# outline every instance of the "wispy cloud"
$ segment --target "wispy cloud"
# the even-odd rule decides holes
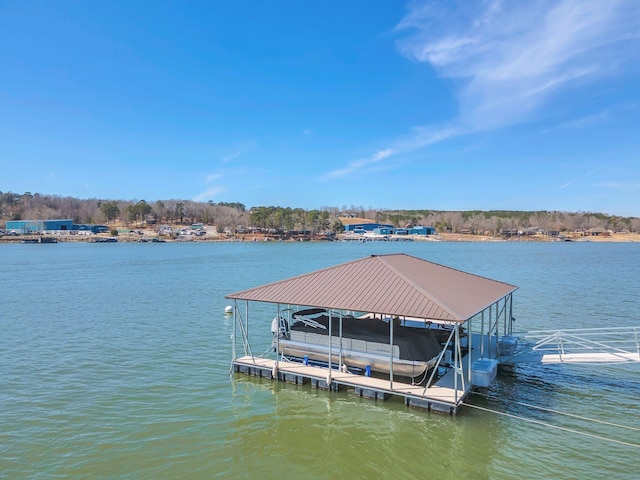
[[[223,176],[221,173],[215,173],[207,175],[205,182],[208,184],[219,179]]]
[[[224,175],[219,172],[209,174],[205,178],[205,183],[208,187],[205,191],[193,197],[193,201],[199,202],[203,202],[211,200],[216,196],[225,191],[224,187],[220,185],[211,185],[211,184],[220,180]]]
[[[204,181],[207,189],[203,192],[194,196],[192,200],[199,202],[213,200],[214,198],[227,190],[225,186],[219,184],[219,181],[224,177],[229,175],[229,172],[234,170],[233,168],[228,166],[229,163],[233,162],[255,147],[255,142],[252,140],[248,140],[234,147],[232,152],[220,158],[219,162],[221,166],[221,171],[216,172],[206,175]],[[242,169],[242,166],[236,166],[235,170]]]
[[[594,174],[606,169],[608,165],[599,165],[585,171],[574,178],[562,184],[558,189],[563,190],[569,187],[577,184],[581,181],[588,177],[592,176]],[[583,186],[580,188],[584,188],[584,184]]]
[[[397,43],[400,54],[413,61],[430,64],[442,78],[454,79],[459,108],[458,115],[445,126],[417,127],[405,138],[390,142],[390,156],[415,150],[446,139],[474,132],[505,127],[534,119],[553,96],[579,82],[593,81],[615,73],[619,67],[638,55],[637,43],[640,38],[640,3],[636,0],[612,0],[591,2],[582,0],[546,0],[522,2],[493,0],[473,2],[452,0],[445,2],[414,2],[396,28],[399,33],[410,32]],[[333,178],[349,174],[366,167],[375,161],[371,158],[353,162],[343,169],[335,170],[326,175]]]
[[[572,120],[562,123],[552,128],[543,130],[545,132],[556,130],[567,129],[580,129],[590,127],[598,124],[608,119],[610,115],[608,111],[602,111],[591,115],[585,116]]]
[[[633,189],[635,190],[640,189],[640,183],[636,182],[620,181],[608,181],[606,182],[602,182],[596,185],[603,188],[613,189],[615,190],[624,189]]]
[[[414,127],[409,135],[403,138],[396,140],[394,151],[398,153],[407,153],[439,142],[466,133],[460,126],[451,126],[427,127]]]
[[[364,159],[360,159],[352,162],[342,169],[335,169],[325,174],[321,179],[326,180],[341,178],[373,166],[383,160],[392,156],[411,152],[446,139],[454,137],[462,133],[458,127],[445,126],[440,128],[422,127],[415,127],[410,134],[394,141],[391,147],[376,152],[369,157]]]
[[[214,199],[218,195],[223,192],[224,192],[224,188],[220,186],[215,186],[208,189],[200,194],[196,195],[193,199],[193,201],[198,202],[205,202]]]
[[[609,0],[605,2],[586,2],[579,0],[516,2],[494,0],[487,2],[446,2],[435,6],[429,3],[415,6],[397,27],[401,31],[410,30],[414,33],[398,42],[400,52],[408,58],[431,64],[441,77],[460,79],[458,95],[460,107],[459,121],[473,129],[497,128],[527,120],[538,108],[546,103],[551,95],[583,78],[593,79],[608,75],[615,66],[615,61],[624,61],[624,52],[618,48],[626,42],[637,40],[640,23],[640,3],[634,0]]]
[[[243,142],[236,146],[232,152],[226,155],[221,158],[221,163],[225,164],[233,161],[237,159],[255,147],[255,141],[251,140],[248,140]]]
[[[240,151],[224,156],[221,160],[222,163],[228,163],[238,158],[242,153],[243,152]]]
[[[379,162],[395,153],[392,149],[387,149],[385,150],[377,151],[369,158],[357,160],[352,162],[344,168],[331,171],[325,174],[322,178],[326,180],[345,177],[356,171],[360,170],[371,165]]]

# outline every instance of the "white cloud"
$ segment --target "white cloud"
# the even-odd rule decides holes
[[[213,173],[215,174],[211,174],[206,177],[206,183],[208,184],[219,179],[223,176],[221,173]]]
[[[461,127],[455,126],[427,127],[413,127],[411,134],[404,138],[397,140],[394,145],[394,151],[398,153],[403,153],[410,152],[459,135],[466,133]]]
[[[229,163],[235,160],[241,156],[245,154],[256,146],[255,141],[251,140],[247,140],[235,146],[233,152],[222,157],[221,162],[224,164]]]
[[[396,140],[391,147],[383,150],[379,150],[373,154],[369,158],[357,160],[352,162],[344,168],[331,171],[322,176],[322,180],[327,180],[344,177],[380,162],[385,159],[403,153],[408,153],[427,146],[464,133],[457,127],[446,126],[441,128],[419,127],[415,127],[412,131],[410,135]]]
[[[391,149],[384,149],[386,150],[381,150],[374,153],[370,162],[370,163],[374,163],[394,154],[394,151]]]
[[[211,200],[213,200],[216,196],[225,191],[224,187],[219,186],[215,186],[195,196],[193,199],[194,202],[205,202]]]
[[[637,42],[640,38],[640,0],[616,0],[596,1],[570,0],[508,1],[493,0],[481,2],[455,1],[414,3],[395,29],[400,32],[412,31],[397,43],[401,54],[414,61],[430,64],[441,77],[456,79],[459,113],[448,125],[415,127],[409,136],[391,142],[387,158],[395,154],[406,153],[446,139],[474,132],[504,127],[531,120],[554,95],[580,81],[592,81],[614,73],[619,66],[638,56]],[[372,158],[353,162],[346,167],[327,173],[326,178],[341,177],[366,167],[375,161],[375,153]],[[595,116],[583,119],[583,124],[601,119]],[[577,121],[572,128],[582,126]]]
[[[399,51],[408,58],[433,65],[440,76],[459,79],[458,97],[460,108],[458,122],[472,131],[501,127],[528,120],[554,94],[583,78],[591,80],[609,75],[616,61],[624,62],[625,51],[619,47],[638,40],[640,28],[640,3],[635,0],[612,0],[591,2],[580,0],[544,0],[534,1],[448,2],[436,5],[431,3],[416,5],[398,25],[398,31],[413,30],[412,34],[398,42]],[[638,55],[632,48],[631,55]]]
[[[591,126],[596,125],[605,121],[610,117],[610,113],[607,111],[602,111],[591,115],[585,116],[572,120],[562,123],[552,128],[543,130],[546,133],[554,130],[567,129],[573,129],[571,130],[586,128]]]
[[[396,153],[391,149],[385,149],[374,153],[370,158],[358,160],[354,161],[344,168],[331,171],[327,173],[322,177],[326,180],[345,177],[350,174],[361,169],[376,163]]]
[[[228,163],[238,158],[243,152],[242,151],[238,151],[231,154],[224,156],[221,160],[222,163]]]
[[[584,171],[578,175],[574,178],[562,184],[558,189],[562,190],[570,186],[578,185],[580,189],[581,188],[585,188],[585,185],[581,185],[581,183],[584,183],[584,179],[602,171],[607,169],[609,165],[605,164],[600,164],[602,165],[597,165],[589,169]]]

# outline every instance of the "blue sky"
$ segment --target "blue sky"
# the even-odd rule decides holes
[[[0,190],[92,198],[139,200],[177,199],[310,208],[356,206],[378,209],[498,209],[581,211],[640,217],[640,2],[636,0],[464,1],[308,1],[180,2],[0,1]]]

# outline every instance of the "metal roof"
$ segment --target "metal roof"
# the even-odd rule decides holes
[[[231,299],[327,308],[457,322],[465,321],[516,290],[515,286],[468,273],[404,254],[375,255],[291,278],[226,295]]]

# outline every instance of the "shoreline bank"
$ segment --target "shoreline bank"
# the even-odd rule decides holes
[[[135,243],[145,243],[218,242],[257,242],[261,241],[292,242],[308,241],[313,242],[340,241],[354,241],[358,242],[383,241],[458,242],[586,242],[609,243],[629,243],[640,242],[640,233],[618,233],[607,235],[566,237],[562,238],[539,235],[513,237],[509,238],[467,234],[459,234],[443,233],[431,236],[411,235],[376,236],[353,234],[339,234],[330,240],[325,237],[296,237],[284,239],[276,236],[263,234],[239,234],[233,235],[210,232],[200,236],[192,235],[180,235],[175,237],[159,236],[154,230],[145,230],[138,233],[127,233],[112,237],[107,234],[82,235],[74,234],[34,235],[5,235],[0,238],[0,243],[38,243],[37,239],[42,237],[63,243],[102,243],[114,238],[116,242]]]

